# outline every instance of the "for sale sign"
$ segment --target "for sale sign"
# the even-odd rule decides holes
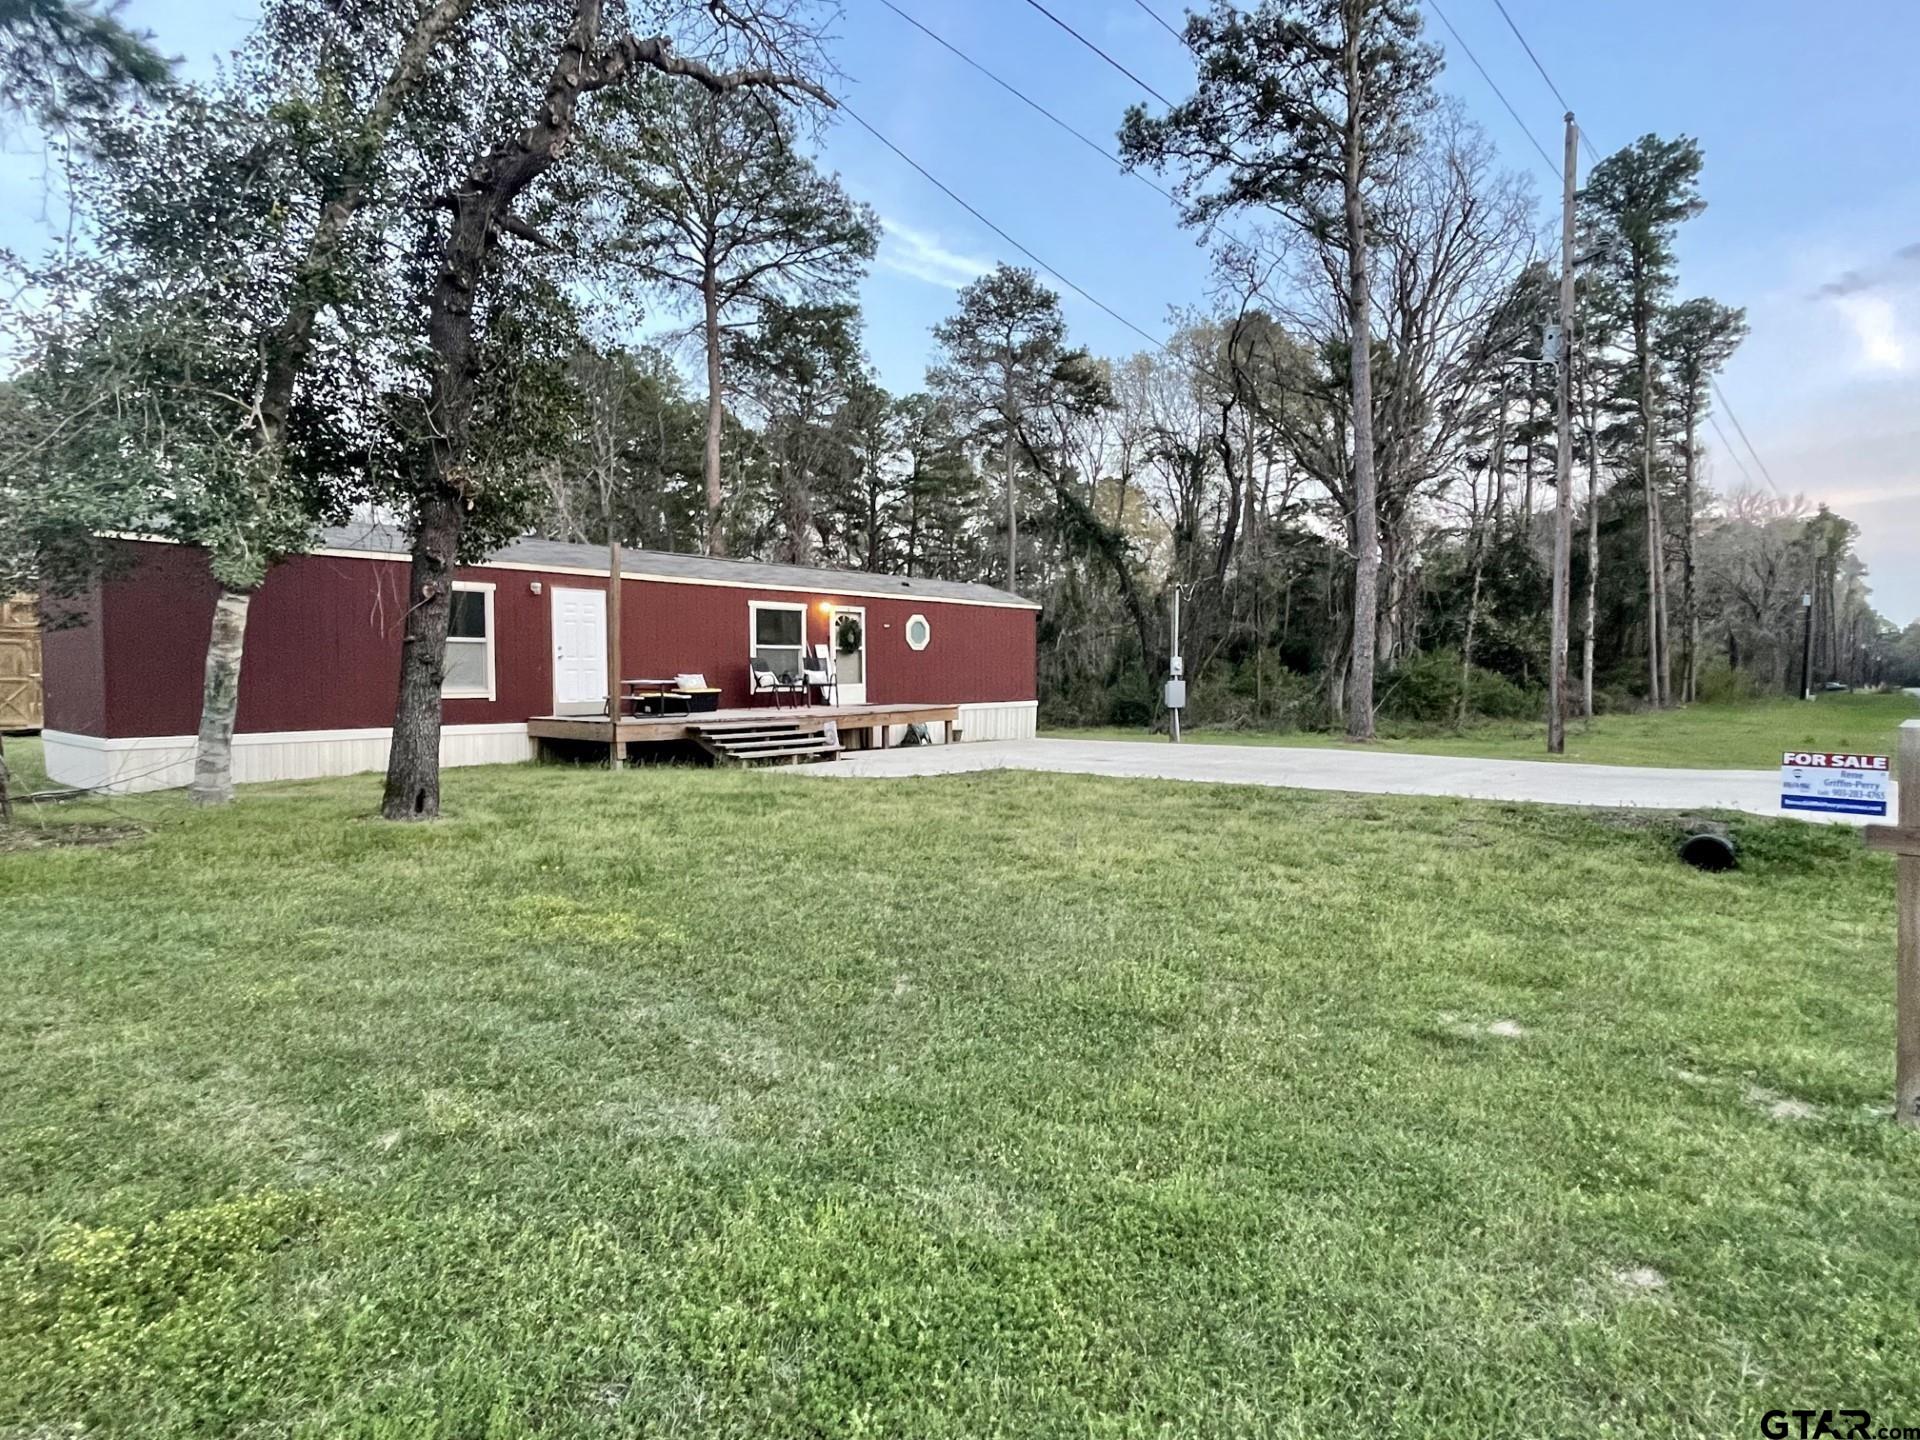
[[[1888,756],[1823,752],[1783,752],[1781,808],[1791,811],[1818,811],[1865,816],[1887,816],[1890,762]]]

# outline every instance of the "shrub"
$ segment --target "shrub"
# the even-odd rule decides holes
[[[1268,656],[1265,671],[1257,676],[1252,657],[1238,664],[1216,663],[1190,683],[1184,721],[1190,728],[1282,732],[1309,728],[1325,721],[1321,678],[1287,668]]]
[[[1739,704],[1758,700],[1761,696],[1759,678],[1751,671],[1734,669],[1723,660],[1714,660],[1705,665],[1698,676],[1696,698],[1702,704]]]
[[[1155,697],[1146,676],[1137,669],[1130,669],[1115,681],[1108,695],[1106,723],[1117,727],[1143,728],[1152,724],[1156,710]]]
[[[1413,654],[1393,670],[1383,675],[1377,689],[1383,716],[1421,724],[1450,724],[1458,713],[1461,685],[1461,658],[1457,651],[1445,649]],[[1468,714],[1495,719],[1533,719],[1541,713],[1542,701],[1539,691],[1527,689],[1496,673],[1475,666],[1468,681]]]
[[[1632,713],[1646,708],[1644,701],[1625,689],[1597,685],[1594,692],[1594,711],[1596,715]]]

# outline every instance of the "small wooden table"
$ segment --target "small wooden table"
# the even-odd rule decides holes
[[[670,702],[677,701],[681,704],[683,714],[690,713],[690,698],[678,690],[678,680],[655,678],[626,678],[621,681],[621,707],[624,714],[631,705],[631,713],[640,714],[640,702],[648,696],[657,697],[660,703],[660,713],[664,715]]]

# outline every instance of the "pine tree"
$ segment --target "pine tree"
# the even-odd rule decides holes
[[[1701,626],[1698,578],[1697,544],[1700,501],[1698,481],[1699,425],[1711,410],[1713,378],[1731,357],[1746,333],[1745,312],[1701,296],[1665,310],[1660,320],[1656,345],[1679,435],[1683,474],[1682,593],[1682,627],[1684,639],[1680,699],[1687,704],[1697,699]]]
[[[697,306],[707,389],[705,444],[706,542],[708,554],[725,554],[721,449],[724,403],[724,333],[752,325],[768,303],[822,305],[846,301],[878,246],[879,225],[872,208],[850,200],[836,176],[826,175],[796,149],[793,118],[750,95],[708,92],[658,79],[630,96],[630,103],[600,138],[600,147],[623,187],[620,252],[648,284],[664,292],[670,304]]]
[[[1153,118],[1140,106],[1128,111],[1121,133],[1123,155],[1133,162],[1176,172],[1187,223],[1206,227],[1232,212],[1255,208],[1277,212],[1306,235],[1338,235],[1347,263],[1339,285],[1347,321],[1348,388],[1351,402],[1354,592],[1346,724],[1350,738],[1370,739],[1374,732],[1374,675],[1380,556],[1374,431],[1372,285],[1369,257],[1370,196],[1395,159],[1413,145],[1411,121],[1430,106],[1440,56],[1420,41],[1421,13],[1409,0],[1267,0],[1249,12],[1220,0],[1211,13],[1190,15],[1185,38],[1197,57],[1198,83],[1194,97]]]
[[[1697,143],[1684,136],[1669,141],[1648,134],[1596,165],[1579,197],[1583,224],[1596,256],[1593,298],[1603,325],[1614,325],[1631,343],[1628,364],[1615,369],[1634,400],[1634,436],[1639,462],[1645,534],[1649,699],[1657,706],[1671,703],[1671,649],[1668,618],[1665,529],[1656,471],[1658,392],[1655,345],[1658,320],[1675,283],[1675,242],[1679,225],[1705,209],[1697,184],[1704,160]]]
[[[1003,264],[960,291],[958,310],[933,330],[943,356],[929,372],[930,385],[951,407],[955,415],[968,417],[974,425],[977,444],[999,444],[1005,510],[1006,551],[1005,582],[1008,590],[1019,591],[1019,485],[1015,463],[1016,431],[1022,419],[1036,410],[1064,350],[1066,329],[1057,294],[1043,285],[1033,271]]]

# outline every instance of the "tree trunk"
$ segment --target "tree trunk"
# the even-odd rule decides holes
[[[724,500],[722,481],[722,445],[724,410],[719,307],[714,269],[709,263],[703,276],[704,336],[707,383],[707,398],[704,465],[706,520],[705,551],[709,556],[724,557],[727,549],[723,514]]]
[[[11,774],[5,751],[4,735],[0,735],[0,825],[7,825],[12,823],[14,816],[11,786]]]
[[[830,105],[831,97],[812,83],[759,68],[718,74],[699,61],[679,56],[666,38],[626,36],[598,52],[602,0],[575,0],[573,19],[533,118],[523,130],[494,144],[470,165],[445,201],[453,213],[429,300],[427,335],[432,356],[425,430],[431,439],[413,488],[417,499],[409,593],[394,725],[382,814],[390,820],[435,819],[439,809],[440,692],[450,611],[451,576],[475,479],[469,466],[475,363],[475,307],[487,256],[500,233],[533,234],[510,210],[515,199],[571,147],[580,95],[618,84],[643,68],[694,80],[712,91],[727,92],[746,86],[801,89]]]
[[[1598,483],[1599,469],[1596,431],[1590,423],[1588,429],[1588,500],[1587,535],[1588,573],[1586,579],[1585,631],[1583,639],[1583,717],[1590,722],[1594,717],[1594,676],[1596,641],[1598,572],[1600,567]]]
[[[363,199],[371,170],[396,115],[420,84],[432,52],[472,7],[473,0],[438,0],[421,15],[389,73],[324,200],[300,266],[293,276],[286,310],[264,343],[266,362],[253,422],[252,449],[271,469],[282,463],[288,419],[299,379],[311,350],[318,317],[329,300],[340,246]],[[195,750],[195,777],[189,792],[196,805],[218,805],[232,801],[231,747],[248,597],[239,594],[237,612],[226,617],[227,630],[217,612],[206,661],[203,707]],[[218,605],[227,607],[238,593],[224,590]]]
[[[1351,569],[1338,563],[1338,556],[1329,556],[1325,600],[1328,623],[1323,669],[1326,674],[1330,729],[1345,729],[1352,651],[1351,628]]]
[[[1685,509],[1682,556],[1683,578],[1683,620],[1686,650],[1683,671],[1683,700],[1689,704],[1697,702],[1698,660],[1700,644],[1700,627],[1696,588],[1696,463],[1695,434],[1696,422],[1692,407],[1689,403],[1685,435],[1686,451],[1684,467],[1684,501]]]
[[[1351,740],[1371,740],[1375,734],[1373,694],[1379,563],[1377,509],[1372,405],[1370,289],[1363,178],[1362,88],[1365,82],[1360,60],[1360,25],[1350,13],[1346,25],[1347,114],[1343,186],[1348,259],[1348,304],[1353,454],[1353,483],[1355,559],[1351,662],[1346,733]]]
[[[553,162],[571,130],[582,74],[598,31],[599,0],[581,0],[538,120],[514,139],[490,149],[463,177],[451,198],[453,214],[430,299],[427,333],[433,359],[427,402],[429,444],[412,539],[410,577],[393,731],[382,812],[388,820],[424,820],[438,817],[441,699],[453,569],[464,527],[468,457],[475,377],[475,302],[486,257],[514,198]]]
[[[1533,546],[1532,526],[1534,511],[1535,461],[1537,442],[1537,396],[1530,380],[1527,401],[1526,439],[1524,444],[1522,522],[1519,533],[1523,543],[1530,551]]]
[[[1003,428],[1003,467],[1006,492],[1006,509],[1008,544],[1007,561],[1007,589],[1018,595],[1017,557],[1017,514],[1013,454],[1015,417],[1013,411],[1012,357],[1010,352],[1004,357],[1002,414]]]
[[[251,592],[223,588],[216,602],[205,664],[202,713],[196,746],[194,777],[188,791],[191,802],[201,806],[226,804],[233,799],[231,748],[237,710],[246,624],[250,606]]]
[[[908,578],[914,578],[916,574],[920,520],[917,481],[915,476],[915,489],[909,494],[909,507],[906,540],[905,573]]]
[[[1484,547],[1476,526],[1475,549],[1472,581],[1462,655],[1461,684],[1456,717],[1456,729],[1464,728],[1469,714],[1473,655],[1483,578]]]
[[[382,814],[389,820],[433,819],[439,815],[439,759],[445,648],[450,619],[453,563],[459,544],[462,509],[457,496],[448,491],[422,502],[415,530],[393,734]]]
[[[1644,305],[1636,304],[1635,325],[1635,346],[1639,374],[1638,413],[1641,430],[1641,454],[1646,562],[1647,620],[1647,652],[1650,702],[1657,708],[1667,705],[1667,692],[1663,680],[1663,656],[1665,640],[1661,618],[1664,558],[1659,531],[1659,513],[1653,475],[1654,440],[1652,399],[1651,347]]]
[[[1673,705],[1672,682],[1672,632],[1669,600],[1670,590],[1667,570],[1666,533],[1662,501],[1657,486],[1653,492],[1653,534],[1657,583],[1657,609],[1660,693],[1662,706]]]
[[[1375,665],[1391,668],[1400,654],[1398,641],[1401,630],[1401,613],[1407,591],[1400,526],[1396,517],[1389,517],[1378,531],[1380,559],[1375,635]]]
[[[1503,523],[1506,488],[1508,395],[1506,374],[1501,373],[1492,461],[1494,490],[1492,502],[1492,528],[1496,542]]]

